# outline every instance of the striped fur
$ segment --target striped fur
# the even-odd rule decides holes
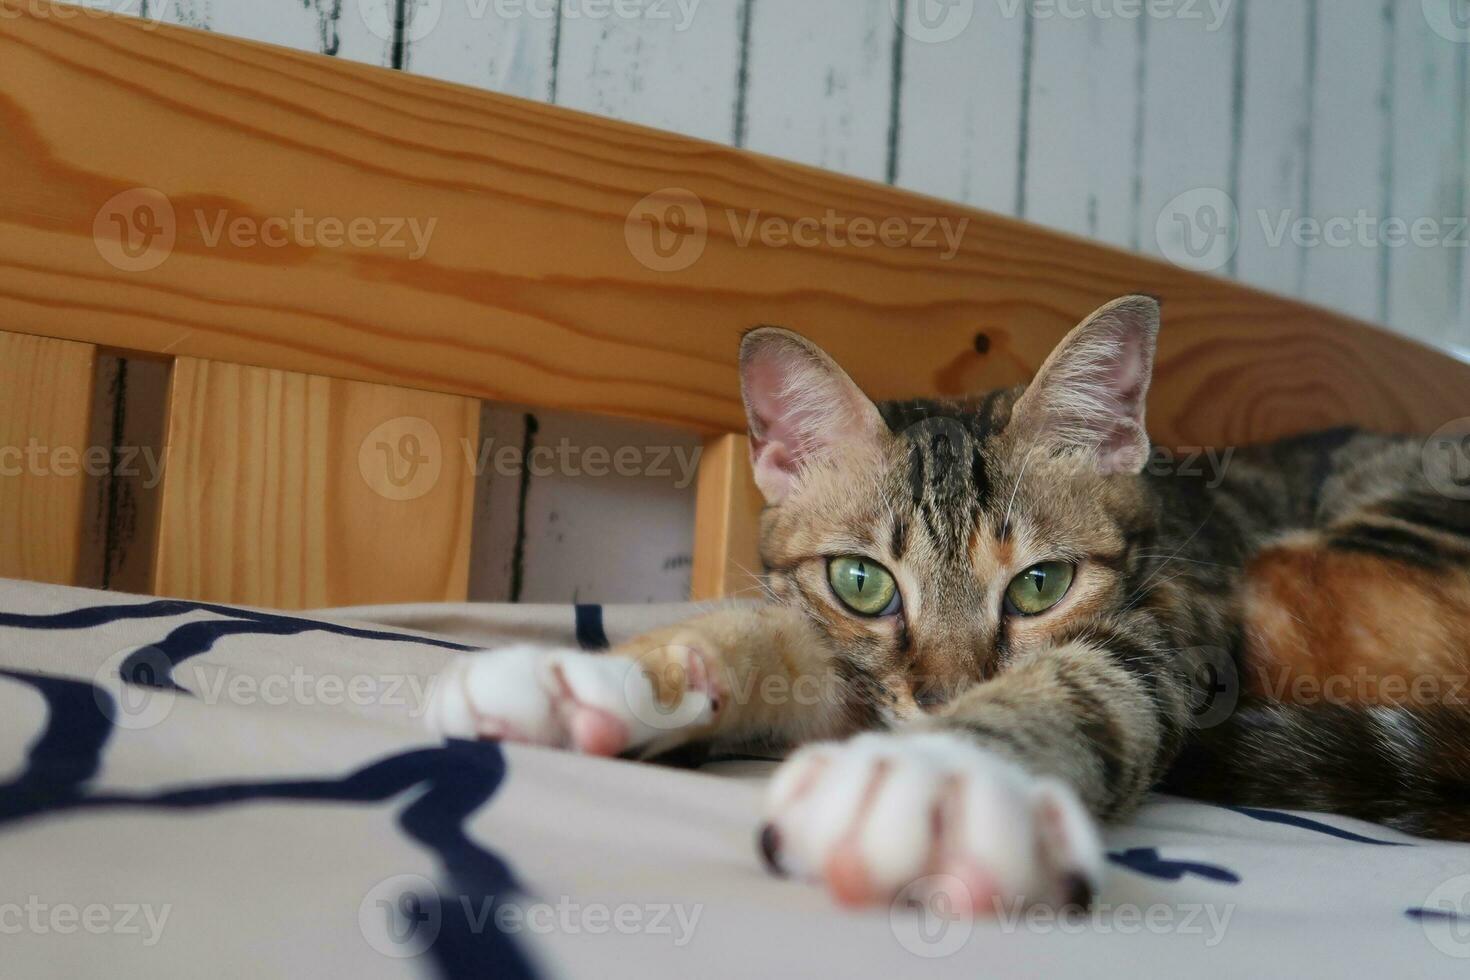
[[[1419,441],[1339,430],[1236,451],[1221,472],[1193,471],[1184,457],[1150,459],[1142,415],[1157,326],[1157,305],[1136,296],[1103,309],[1065,341],[1032,385],[956,402],[910,401],[874,406],[826,355],[792,333],[764,330],[751,335],[743,353],[759,479],[770,494],[760,541],[773,608],[783,610],[771,654],[782,663],[822,662],[841,692],[820,725],[766,717],[760,733],[727,728],[722,737],[791,736],[802,730],[847,731],[873,725],[963,732],[1038,775],[1060,777],[1100,819],[1120,819],[1161,784],[1214,800],[1340,812],[1435,836],[1470,840],[1470,693],[1456,682],[1470,671],[1470,503],[1436,494],[1426,476]],[[891,571],[903,602],[898,614],[871,618],[846,611],[827,582],[827,562],[856,554]],[[1040,562],[1061,560],[1077,568],[1068,594],[1054,609],[1030,618],[1006,611],[1005,588],[1015,575]]]

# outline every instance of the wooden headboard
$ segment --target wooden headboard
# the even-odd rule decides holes
[[[1171,446],[1216,446],[1340,423],[1425,433],[1470,411],[1470,366],[1418,344],[1309,306],[1001,217],[733,149],[394,72],[33,0],[0,0],[0,451],[36,445],[51,455],[0,474],[0,576],[74,582],[84,506],[82,477],[57,464],[57,448],[85,449],[98,351],[166,358],[172,367],[152,587],[158,594],[283,606],[465,598],[474,474],[462,446],[476,442],[479,399],[641,418],[699,431],[708,439],[699,471],[694,588],[699,599],[729,593],[753,566],[758,501],[748,478],[735,360],[740,333],[758,323],[791,325],[827,347],[873,395],[958,394],[1026,379],[1059,337],[1090,310],[1121,293],[1150,292],[1164,299],[1165,326],[1150,413],[1154,439]],[[941,230],[963,230],[951,250]]]

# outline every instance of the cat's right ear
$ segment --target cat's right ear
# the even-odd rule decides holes
[[[743,396],[746,409],[755,481],[768,503],[776,504],[786,497],[803,467],[848,448],[876,444],[886,427],[875,405],[825,352],[804,338],[783,329],[764,327],[747,333],[741,346],[740,363]]]

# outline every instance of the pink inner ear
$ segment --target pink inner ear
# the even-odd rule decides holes
[[[742,370],[744,395],[751,426],[751,450],[756,482],[769,502],[776,503],[788,493],[793,476],[813,457],[872,437],[882,423],[870,401],[843,373],[819,353],[802,349],[800,340],[772,338],[746,357]]]
[[[758,430],[751,432],[752,444],[759,447],[772,442],[794,446],[793,435],[782,396],[789,386],[790,366],[779,363],[783,358],[764,353],[747,366],[744,380],[746,402]]]
[[[1135,331],[1124,328],[1118,331],[1117,339],[1119,344],[1117,357],[1106,367],[1111,377],[1108,382],[1114,392],[1122,414],[1136,419],[1141,415],[1150,369],[1142,337]]]
[[[778,348],[762,352],[747,364],[744,375],[745,399],[752,419],[751,452],[755,481],[767,500],[774,503],[785,496],[804,456],[814,448],[814,421],[810,407],[804,408],[792,393],[800,383],[804,355],[795,350]]]

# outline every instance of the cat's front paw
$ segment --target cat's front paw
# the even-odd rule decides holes
[[[669,646],[639,658],[532,646],[518,646],[460,657],[439,678],[430,700],[428,720],[432,729],[448,737],[493,739],[576,751],[591,755],[609,756],[679,744],[691,734],[712,724],[722,707],[721,680],[703,652],[694,646]]]
[[[936,892],[947,893],[949,908],[980,917],[1006,911],[1014,904],[1086,905],[1098,885],[1104,865],[1102,845],[1094,823],[1072,790],[1059,782],[1037,778],[959,734],[936,733],[868,734],[843,743],[822,743],[802,749],[777,771],[768,790],[767,823],[760,835],[760,849],[774,871],[824,883],[838,901],[849,906],[887,903],[902,898],[928,902]]]

